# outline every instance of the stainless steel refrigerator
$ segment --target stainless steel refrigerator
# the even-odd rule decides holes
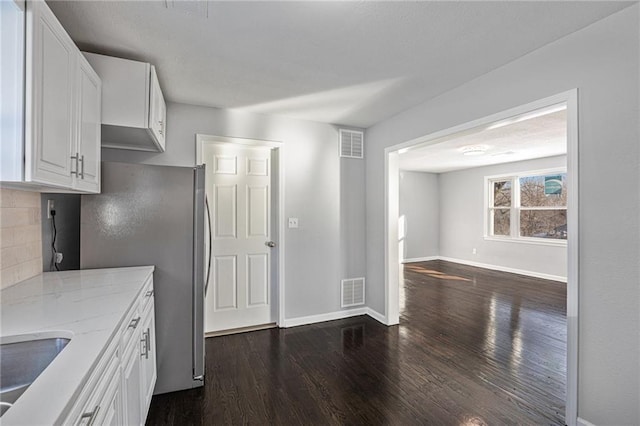
[[[204,166],[191,167],[174,167],[102,162],[102,194],[81,196],[81,269],[150,265],[155,265],[154,279],[155,295],[156,349],[158,374],[154,394],[158,394],[202,386],[204,381],[204,300],[208,266],[206,241],[205,216],[206,203]]]

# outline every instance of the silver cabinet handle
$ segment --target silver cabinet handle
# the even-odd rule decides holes
[[[76,155],[70,157],[72,161],[75,160],[75,171],[73,170],[69,173],[72,175],[74,175],[78,176],[78,165],[79,157],[77,152]]]
[[[273,241],[269,241],[265,243],[266,246],[272,248],[276,246],[276,243]]]
[[[87,413],[83,413],[81,416],[81,420],[82,419],[88,418],[87,426],[89,426],[93,424],[101,406],[97,405],[92,412]]]
[[[147,358],[148,360],[149,354],[151,341],[150,340],[150,328],[147,328],[147,329],[143,334],[144,337],[141,340],[142,345],[144,352],[141,352],[141,357],[144,356],[146,360]]]
[[[154,290],[150,290],[145,293],[145,297],[150,297],[154,295]]]
[[[143,337],[140,341],[142,345],[141,354],[140,352],[140,357],[142,357],[144,356],[148,358],[148,352],[147,341],[146,332],[143,332]]]
[[[80,177],[80,178],[84,180],[84,168],[85,163],[84,159],[84,155],[82,155],[79,160],[81,162]]]
[[[150,328],[147,328],[146,337],[146,346],[147,350],[145,356],[147,360],[148,358],[148,356],[151,349],[151,343],[150,332]]]
[[[140,317],[136,317],[138,318],[133,319],[129,325],[128,328],[133,328],[133,329],[137,328],[139,321],[140,323],[141,318]]]

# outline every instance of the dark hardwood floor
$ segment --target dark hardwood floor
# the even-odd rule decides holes
[[[173,424],[177,425],[226,424],[323,425],[327,424],[380,425],[440,424],[445,425],[519,424],[534,425],[564,424],[566,337],[566,286],[560,283],[438,261],[406,264],[401,292],[401,318],[399,326],[387,327],[366,316],[286,329],[273,329],[206,339],[206,385],[200,389],[153,396],[147,425]]]

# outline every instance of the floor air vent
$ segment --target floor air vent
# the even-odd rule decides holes
[[[350,130],[340,129],[340,156],[348,158],[363,158],[363,147],[364,133],[360,131],[354,131]]]
[[[354,278],[352,279],[345,279],[341,281],[342,307],[347,307],[359,305],[363,305],[365,302],[365,278]]]

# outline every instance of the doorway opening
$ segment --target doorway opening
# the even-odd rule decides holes
[[[400,175],[402,157],[410,157],[412,152],[431,152],[434,156],[438,147],[453,139],[466,142],[456,147],[458,155],[478,158],[495,156],[489,164],[496,164],[499,156],[511,157],[507,162],[518,160],[516,150],[491,151],[491,144],[486,141],[471,143],[473,136],[481,132],[510,127],[538,117],[551,116],[559,111],[566,112],[566,171],[557,166],[484,176],[480,195],[486,203],[480,218],[483,222],[483,240],[511,238],[523,244],[540,243],[552,246],[566,244],[566,385],[564,422],[573,426],[577,421],[578,259],[578,163],[577,90],[562,93],[391,147],[385,149],[385,318],[388,325],[400,323],[401,285],[403,268],[401,261],[407,258],[405,251],[406,223],[400,212]],[[564,206],[557,200],[555,212],[549,205],[536,205],[524,192],[534,186],[542,189],[542,196],[551,194],[553,185],[561,195],[564,189]],[[434,163],[446,163],[448,159],[433,157]],[[468,247],[469,255],[476,255],[476,247]],[[556,279],[561,273],[549,273],[547,278]],[[475,262],[483,267],[492,262]],[[508,205],[503,197],[508,194]],[[561,199],[556,192],[554,200]],[[566,224],[559,223],[566,217]],[[520,272],[518,268],[512,268],[514,272]],[[478,160],[478,168],[483,163]],[[435,271],[437,276],[443,271]]]
[[[209,337],[282,325],[284,321],[284,173],[281,160],[283,156],[283,144],[278,142],[204,135],[197,134],[196,139],[196,159],[198,164],[206,164],[205,188],[208,200],[209,245],[210,271],[205,298],[205,335]]]

